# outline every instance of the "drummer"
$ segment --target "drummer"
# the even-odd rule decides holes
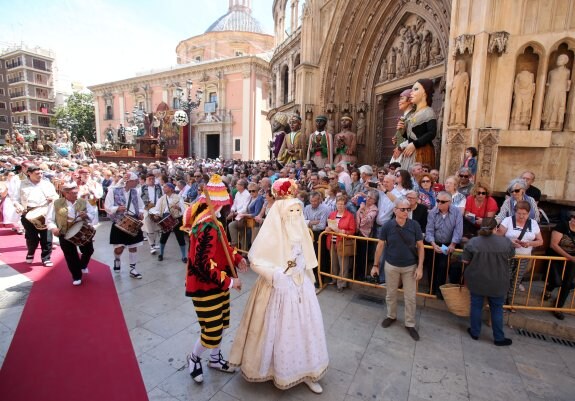
[[[13,202],[17,213],[22,215],[21,222],[25,230],[25,234],[27,249],[26,263],[32,264],[38,243],[41,245],[41,259],[44,266],[49,267],[54,266],[51,260],[52,246],[52,234],[50,230],[37,228],[33,223],[26,218],[26,214],[36,209],[43,212],[38,217],[41,219],[46,217],[47,207],[50,203],[59,198],[53,185],[50,181],[42,179],[42,171],[37,165],[28,165],[27,170],[27,179],[21,181],[19,190],[15,192]]]
[[[150,212],[160,216],[162,220],[170,216],[177,220],[176,226],[170,227],[160,224],[162,231],[160,239],[160,253],[158,256],[158,261],[163,261],[165,246],[170,235],[173,231],[181,251],[181,258],[182,262],[187,263],[187,252],[184,232],[180,230],[184,208],[184,202],[183,197],[175,193],[175,186],[171,183],[166,183],[163,187],[164,194],[159,200],[155,208],[151,209]]]
[[[155,255],[159,249],[159,245],[157,243],[157,236],[160,231],[160,227],[154,219],[155,218],[159,220],[159,216],[155,217],[156,215],[149,213],[157,204],[163,193],[161,185],[155,183],[155,178],[154,174],[150,173],[146,177],[146,182],[141,188],[141,197],[145,207],[143,231],[147,233],[148,240],[151,254]]]
[[[126,246],[129,251],[130,277],[141,280],[142,276],[136,269],[138,247],[143,244],[143,232],[139,227],[134,237],[116,226],[121,221],[125,214],[137,220],[143,220],[144,205],[136,189],[138,182],[138,176],[132,172],[127,172],[118,185],[109,189],[105,201],[105,210],[109,215],[113,222],[110,233],[110,242],[114,247],[114,261],[113,270],[118,273],[121,269],[121,256]]]
[[[103,189],[102,185],[93,179],[92,179],[90,171],[86,168],[82,168],[78,170],[78,177],[76,178],[76,182],[78,185],[79,197],[89,202],[92,206],[96,206],[99,199],[103,197]],[[98,213],[97,212],[91,222],[95,227],[99,222]]]
[[[66,239],[65,235],[74,223],[84,220],[89,225],[97,211],[90,203],[83,199],[78,199],[79,189],[75,181],[64,183],[62,189],[62,197],[49,205],[46,220],[47,229],[51,231],[53,235],[60,237],[60,246],[64,255],[68,268],[72,275],[73,280],[72,284],[76,286],[82,284],[82,273],[88,273],[88,264],[94,251],[93,243],[91,240],[83,245],[79,246],[81,257],[79,256],[76,244]]]

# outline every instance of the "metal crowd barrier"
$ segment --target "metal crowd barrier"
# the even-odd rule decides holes
[[[511,275],[510,294],[505,309],[552,311],[575,312],[575,294],[568,295],[564,306],[559,308],[558,304],[562,289],[559,284],[559,290],[555,289],[550,298],[546,290],[554,275],[559,277],[555,281],[563,281],[569,267],[566,259],[562,257],[534,256],[516,256],[510,264]],[[357,285],[375,288],[385,288],[385,284],[376,283],[368,279],[374,263],[373,259],[378,239],[345,234],[322,232],[318,239],[318,264],[317,273],[320,289],[324,289],[327,285],[324,279],[340,280]],[[334,273],[332,255],[325,246],[326,238],[329,234],[342,237],[344,247],[346,241],[354,241],[356,251],[353,256],[348,256],[347,262],[350,263],[348,278]],[[417,295],[426,298],[437,298],[433,285],[436,272],[436,254],[431,245],[425,245],[425,257],[423,277],[417,284]],[[461,249],[456,249],[454,253],[448,256],[445,279],[440,282],[450,283],[450,277],[461,277],[464,271],[464,265],[460,262]],[[230,242],[238,244],[238,250],[243,253],[247,253],[252,240],[257,233],[250,235],[250,230],[258,229],[245,226],[239,230],[236,240],[230,238]],[[521,263],[527,264],[522,278],[524,290],[520,290],[519,278],[521,274]],[[343,257],[337,256],[342,260],[337,262],[343,264]],[[314,233],[310,231],[312,238]]]

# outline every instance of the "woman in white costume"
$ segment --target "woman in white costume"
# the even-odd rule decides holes
[[[325,374],[329,363],[322,315],[315,291],[313,271],[317,264],[311,237],[305,223],[301,204],[296,197],[297,185],[294,180],[280,179],[273,184],[272,191],[276,200],[265,220],[249,253],[250,266],[259,276],[253,288],[232,347],[229,365],[240,366],[245,379],[252,382],[260,382],[272,380],[275,386],[284,390],[303,382],[314,392],[320,394],[323,390],[318,382]]]

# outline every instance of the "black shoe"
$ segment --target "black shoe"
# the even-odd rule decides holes
[[[138,279],[142,279],[143,276],[138,272],[137,272],[135,268],[131,268],[129,273],[131,278]]]
[[[114,262],[113,270],[116,272],[120,271],[121,267],[121,264],[119,259],[115,259]]]
[[[161,254],[159,255],[158,256],[158,261],[163,261],[163,255]]]
[[[387,328],[393,324],[396,320],[397,319],[387,318],[382,321],[381,325],[383,328]]]
[[[479,337],[472,334],[471,329],[472,328],[468,328],[467,331],[470,337],[474,340],[478,340]]]
[[[565,318],[565,317],[564,313],[558,311],[554,311],[552,312],[556,319],[557,318],[559,320],[564,320]]]
[[[185,258],[182,258],[182,262],[185,263],[189,262],[188,261],[187,257],[183,257]]]
[[[504,340],[494,341],[494,344],[497,346],[508,346],[512,344],[512,339],[506,338],[502,339]]]
[[[548,300],[551,298],[552,294],[553,293],[549,291],[545,291],[544,293],[543,300],[547,301]]]
[[[415,327],[406,327],[406,329],[411,337],[414,341],[419,341],[420,338],[418,333]]]
[[[188,361],[190,374],[193,380],[197,383],[202,383],[203,381],[203,372],[200,358],[193,355],[188,355],[187,357]]]
[[[435,294],[437,299],[440,300],[444,300],[444,298],[441,292],[442,291],[439,291]]]

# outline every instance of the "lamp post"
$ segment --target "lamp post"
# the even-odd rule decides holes
[[[192,101],[192,89],[193,83],[191,79],[186,80],[187,88],[187,100],[181,99],[181,108],[187,113],[188,117],[188,137],[189,143],[190,155],[193,159],[195,157],[194,142],[192,136],[191,112],[196,109],[200,106],[203,94],[203,91],[199,89],[196,92],[196,101]]]

